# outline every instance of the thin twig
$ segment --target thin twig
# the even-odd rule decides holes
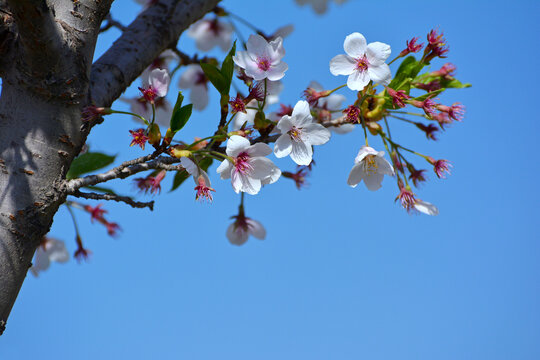
[[[72,195],[76,197],[95,200],[109,200],[126,203],[134,208],[143,208],[148,207],[153,212],[154,201],[146,202],[139,202],[135,201],[129,197],[112,194],[102,194],[90,192],[83,192],[76,190]]]

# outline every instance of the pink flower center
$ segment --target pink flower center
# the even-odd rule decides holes
[[[300,142],[301,140],[301,136],[302,132],[301,129],[297,128],[293,126],[288,132],[288,133],[293,140],[297,142]]]
[[[211,203],[213,199],[211,192],[210,194],[210,191],[214,191],[215,193],[215,189],[212,188],[207,186],[205,181],[203,177],[199,176],[198,180],[198,184],[194,189],[197,191],[196,196],[196,200],[200,200],[199,199],[203,200],[207,199]]]
[[[264,71],[268,71],[270,67],[270,61],[265,57],[258,57],[257,60],[257,65],[260,70]]]
[[[367,57],[364,55],[363,57],[356,59],[356,62],[355,69],[361,72],[364,72],[368,70],[369,64]]]
[[[252,170],[253,168],[249,162],[250,157],[248,153],[246,152],[242,152],[236,157],[235,164],[235,170],[241,174],[245,174]]]

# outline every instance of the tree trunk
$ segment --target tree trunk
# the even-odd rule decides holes
[[[74,157],[79,153],[92,127],[81,122],[81,109],[88,104],[108,107],[164,49],[175,44],[183,30],[217,5],[219,0],[161,0],[147,9],[129,26],[106,54],[91,67],[94,50],[101,23],[109,11],[112,0],[0,0],[0,75],[2,79],[2,90],[0,100],[0,336],[3,332],[8,317],[31,263],[34,253],[42,238],[49,230],[55,213],[66,198],[64,186],[65,175]]]

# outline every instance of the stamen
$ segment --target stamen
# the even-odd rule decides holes
[[[366,56],[364,55],[363,57],[356,59],[356,70],[360,71],[361,72],[367,71],[369,66],[369,63]]]

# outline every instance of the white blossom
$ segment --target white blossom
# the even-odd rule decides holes
[[[251,145],[248,139],[237,135],[232,135],[227,142],[226,152],[227,156],[231,158],[232,162],[228,159],[224,160],[217,169],[222,179],[227,179],[231,178],[232,187],[236,193],[245,192],[252,195],[257,194],[260,190],[262,185],[274,183],[281,176],[281,172],[270,159],[266,158],[272,151],[268,145],[263,143],[258,143]]]
[[[209,101],[208,92],[207,79],[200,65],[192,64],[187,66],[185,71],[181,74],[178,85],[182,89],[190,89],[189,99],[193,106],[197,110],[203,110],[207,106]]]
[[[347,86],[352,90],[360,91],[372,80],[383,85],[389,85],[391,78],[391,73],[389,67],[385,62],[391,53],[391,49],[389,45],[379,42],[367,44],[366,40],[362,34],[356,32],[347,36],[344,42],[344,49],[346,53],[335,56],[330,62],[330,72],[334,75],[348,75]]]
[[[227,227],[226,235],[228,239],[231,244],[240,246],[244,244],[248,239],[250,234],[251,235],[260,240],[264,240],[266,236],[266,231],[261,223],[248,217],[245,217],[242,213],[234,217],[235,221]]]
[[[295,0],[297,4],[302,5],[302,6],[308,4],[310,5],[317,14],[324,14],[327,10],[329,0]],[[340,4],[341,4],[348,0],[334,0],[335,3]]]
[[[246,74],[255,80],[259,81],[266,78],[272,81],[277,81],[284,77],[285,72],[288,68],[287,64],[281,61],[285,54],[285,51],[282,44],[283,40],[280,36],[268,43],[261,35],[250,35],[246,46],[248,51],[237,51],[233,58],[235,64],[244,69]]]
[[[376,150],[368,146],[362,146],[355,160],[355,164],[350,173],[347,182],[353,188],[363,180],[368,190],[375,191],[382,187],[381,186],[384,175],[394,176],[394,170],[392,166],[384,157],[384,151],[377,152]]]
[[[69,254],[67,250],[63,241],[52,238],[47,238],[46,236],[38,248],[36,252],[33,264],[30,270],[34,276],[38,277],[39,272],[47,270],[52,262],[66,263],[69,259]]]
[[[212,50],[216,45],[220,47],[222,51],[227,52],[231,48],[233,28],[229,23],[223,22],[216,18],[211,20],[205,19],[200,20],[191,25],[188,30],[187,35],[195,40],[196,47],[200,50],[205,52]]]
[[[303,100],[296,103],[291,116],[287,115],[283,116],[276,126],[282,135],[277,140],[274,147],[274,152],[277,158],[281,158],[290,154],[293,161],[299,165],[308,165],[311,163],[313,154],[312,145],[321,145],[329,141],[331,135],[330,131],[320,124],[314,123],[310,111],[309,104]]]
[[[158,98],[166,96],[170,82],[170,77],[167,70],[163,69],[153,69],[148,75],[148,77],[143,78],[143,87],[146,91],[150,91],[152,93]]]

